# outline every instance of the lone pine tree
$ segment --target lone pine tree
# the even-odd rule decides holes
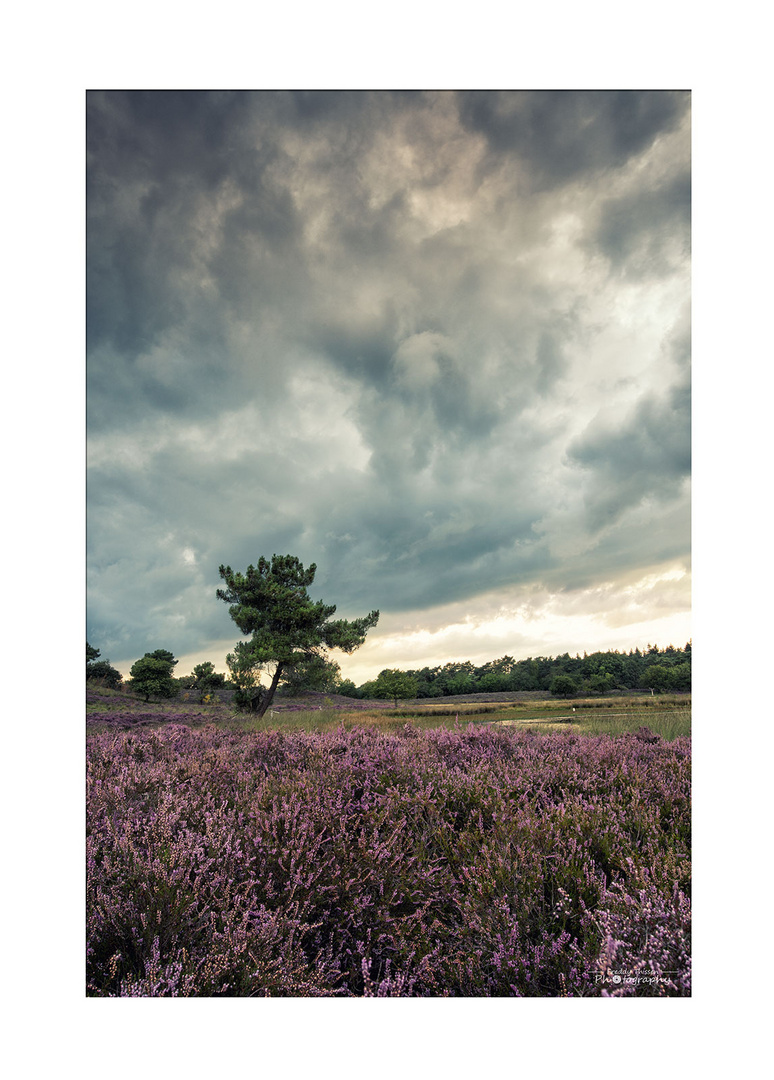
[[[250,565],[245,573],[235,572],[228,566],[220,566],[219,573],[227,588],[217,590],[217,596],[230,605],[229,613],[243,634],[251,635],[250,641],[239,641],[227,660],[236,689],[234,701],[242,708],[248,708],[263,716],[269,706],[284,671],[313,657],[327,658],[327,650],[334,647],[350,654],[363,644],[368,630],[377,624],[379,613],[378,609],[358,620],[331,620],[337,606],[311,600],[307,590],[312,583],[317,569],[314,563],[305,569],[296,556],[274,554],[270,561],[261,556],[256,566]],[[268,664],[275,664],[268,690],[258,683],[257,673]]]

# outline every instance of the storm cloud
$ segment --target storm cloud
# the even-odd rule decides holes
[[[378,607],[384,614],[369,646],[376,672],[398,654],[378,653],[380,635],[407,635],[474,612],[511,619],[513,647],[537,653],[561,636],[530,637],[525,598],[541,596],[545,613],[588,611],[625,646],[637,633],[606,600],[643,581],[668,581],[669,613],[686,612],[689,559],[690,388],[689,355],[690,94],[670,91],[442,92],[98,92],[88,94],[88,637],[121,669],[156,646],[218,662],[238,633],[215,595],[220,563],[242,568],[264,555],[289,552],[319,567],[313,591],[351,618]]]

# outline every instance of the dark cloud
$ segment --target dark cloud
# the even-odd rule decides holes
[[[540,189],[547,189],[593,172],[619,167],[650,146],[658,135],[674,129],[689,106],[689,93],[681,91],[470,91],[459,94],[460,119],[468,130],[484,136],[492,153],[498,157],[515,155],[524,165],[533,183]]]
[[[671,265],[684,263],[690,247],[691,181],[689,173],[684,173],[653,189],[640,190],[606,201],[601,207],[599,224],[595,232],[594,245],[611,260],[612,266],[630,276],[661,276],[673,269]]]
[[[88,344],[91,351],[107,343],[129,359],[155,346],[165,332],[192,321],[199,324],[196,337],[218,338],[219,328],[233,308],[243,307],[256,286],[248,287],[254,249],[281,247],[293,236],[295,221],[292,201],[286,189],[267,175],[279,153],[271,140],[262,141],[248,121],[250,95],[185,92],[134,92],[90,95],[87,125],[89,147],[87,237]]]
[[[589,471],[592,477],[587,489],[588,522],[591,530],[596,531],[615,522],[626,509],[639,504],[646,498],[671,499],[679,495],[684,479],[690,474],[691,456],[690,388],[685,382],[672,387],[664,397],[648,396],[641,401],[620,428],[597,430],[595,424],[567,448],[570,461]]]
[[[569,588],[649,561],[637,515],[647,513],[657,552],[687,552],[683,483],[689,467],[688,342],[685,326],[665,334],[684,306],[689,209],[687,95],[677,92],[104,92],[88,97],[88,344],[90,637],[115,661],[157,646],[192,652],[233,633],[225,607],[214,600],[219,563],[244,566],[265,554],[290,552],[318,565],[319,592],[349,617],[370,610],[419,611],[522,584]]]

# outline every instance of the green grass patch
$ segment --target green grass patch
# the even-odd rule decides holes
[[[642,710],[632,709],[622,714],[602,715],[586,715],[581,717],[580,721],[570,726],[584,734],[601,735],[616,735],[636,731],[641,727],[647,727],[656,734],[669,741],[681,736],[691,737],[691,711],[689,707],[661,710]]]
[[[494,724],[525,726],[540,734],[568,731],[584,734],[620,734],[646,726],[666,740],[691,733],[691,701],[688,695],[641,696],[538,701],[468,702],[435,704],[423,701],[396,709],[330,706],[316,709],[270,709],[263,718],[234,712],[230,706],[222,703],[144,702],[121,691],[108,691],[101,688],[87,705],[87,733],[93,733],[111,726],[100,722],[98,714],[122,716],[142,712],[144,725],[151,723],[151,714],[158,714],[159,726],[177,718],[194,726],[215,722],[220,727],[233,732],[327,732],[366,726],[387,734],[401,731],[408,725],[420,731],[460,726]]]
[[[263,718],[236,715],[222,722],[221,726],[233,731],[327,732],[339,729],[350,730],[355,727],[370,727],[386,734],[402,731],[408,725],[420,731],[470,725],[501,724],[509,726],[527,726],[538,734],[548,734],[562,731],[593,735],[606,734],[613,735],[636,731],[645,725],[666,740],[691,733],[691,710],[683,698],[681,709],[667,704],[659,708],[651,707],[643,708],[641,703],[627,705],[620,702],[618,710],[599,710],[581,703],[569,704],[546,703],[546,707],[536,707],[534,703],[452,709],[358,710],[328,709],[268,712]]]

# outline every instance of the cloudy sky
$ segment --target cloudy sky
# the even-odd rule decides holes
[[[179,674],[206,658],[225,671],[224,658],[240,635],[216,593],[221,562],[240,570],[264,555],[291,553],[319,567],[311,595],[336,604],[343,618],[381,609],[380,624],[351,659],[335,653],[345,675],[360,683],[385,668],[647,645],[683,644],[690,636],[690,94],[681,91],[433,92],[108,92],[87,95],[88,180],[87,507],[88,640],[125,673],[144,652],[163,646],[180,657]]]

